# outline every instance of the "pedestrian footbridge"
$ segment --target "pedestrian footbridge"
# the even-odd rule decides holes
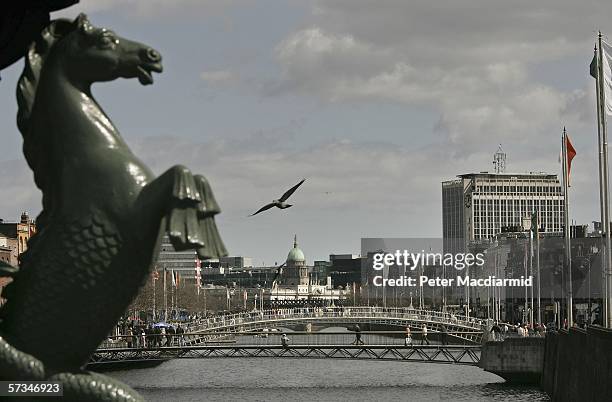
[[[196,345],[211,339],[219,332],[248,332],[278,328],[309,328],[313,326],[332,327],[346,327],[350,329],[357,324],[364,328],[370,327],[374,325],[402,329],[409,327],[414,331],[421,331],[425,324],[430,334],[439,334],[445,331],[449,336],[457,341],[463,341],[475,344],[480,344],[486,328],[486,321],[469,317],[442,312],[409,308],[397,308],[367,307],[357,307],[270,309],[227,315],[217,316],[195,321],[188,326],[188,331],[196,334],[187,341],[191,345]]]
[[[292,344],[288,346],[253,344],[209,344],[196,346],[149,348],[138,349],[132,348],[108,348],[98,349],[90,361],[89,368],[98,368],[117,363],[124,363],[161,362],[172,359],[183,358],[253,358],[257,357],[276,358],[323,358],[346,359],[390,360],[413,362],[472,365],[477,366],[480,360],[480,347],[473,345],[419,345],[415,346],[393,345],[322,345]]]

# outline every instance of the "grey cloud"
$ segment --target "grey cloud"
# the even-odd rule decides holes
[[[317,2],[308,27],[293,32],[276,47],[275,56],[284,74],[266,89],[268,95],[303,93],[331,102],[370,101],[392,101],[408,105],[426,105],[438,111],[440,118],[434,130],[437,136],[452,154],[463,155],[476,152],[484,137],[495,142],[529,143],[531,148],[542,150],[549,146],[550,138],[563,123],[579,131],[593,130],[591,101],[584,96],[588,72],[585,68],[583,77],[567,77],[577,83],[575,90],[568,91],[538,82],[530,73],[530,66],[585,54],[585,67],[591,55],[593,30],[605,9],[612,9],[609,5],[599,9],[591,8],[569,2],[501,2],[479,1],[457,2],[349,1]]]

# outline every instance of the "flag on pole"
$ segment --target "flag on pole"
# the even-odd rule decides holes
[[[198,294],[200,293],[201,281],[201,261],[197,258],[196,257],[195,264],[195,278],[197,293]]]
[[[173,269],[171,272],[171,279],[172,277],[171,281],[172,287],[175,287],[176,289],[176,283],[174,271]]]
[[[576,155],[577,153],[570,140],[568,135],[566,133],[565,137],[566,145],[565,143],[566,148],[567,168],[567,178],[568,182],[567,186],[570,187],[570,180],[571,164],[573,159]]]
[[[607,114],[612,115],[612,46],[606,43],[602,39],[601,44],[602,64],[604,96],[603,102],[604,100],[605,109]],[[598,78],[598,70],[597,55],[595,55],[590,65],[590,73],[593,78]]]
[[[531,216],[531,231],[535,234],[537,235],[539,232],[539,225],[538,212],[536,211],[534,211]]]

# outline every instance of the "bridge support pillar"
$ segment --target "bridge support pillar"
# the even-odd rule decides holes
[[[486,342],[482,347],[480,363],[480,367],[505,379],[507,382],[525,384],[539,384],[543,372],[544,354],[545,345],[544,338],[533,337],[531,338],[508,338],[501,342]]]

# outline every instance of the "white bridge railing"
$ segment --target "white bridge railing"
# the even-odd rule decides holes
[[[486,327],[488,321],[444,312],[406,308],[372,307],[353,307],[301,308],[287,308],[259,310],[228,315],[221,315],[198,320],[187,325],[188,332],[204,332],[215,331],[252,324],[305,319],[309,320],[324,319],[332,321],[336,319],[341,322],[351,318],[370,319],[395,319],[411,321],[419,321],[463,327],[480,330]]]

